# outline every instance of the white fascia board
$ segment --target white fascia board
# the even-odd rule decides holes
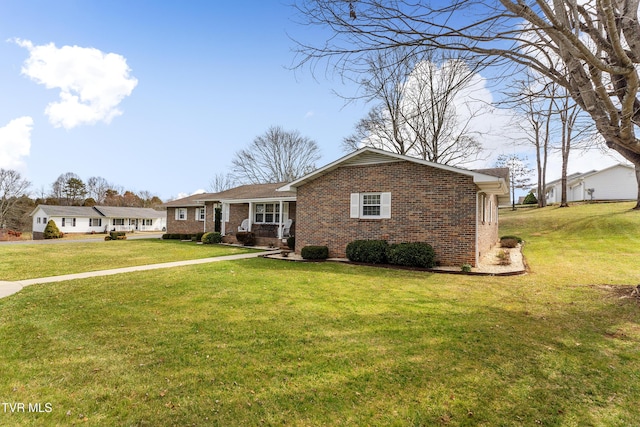
[[[286,197],[280,197],[260,198],[238,199],[222,199],[218,202],[223,203],[231,204],[246,203],[258,203],[281,202],[279,201],[288,202],[296,202],[296,196],[288,196]]]

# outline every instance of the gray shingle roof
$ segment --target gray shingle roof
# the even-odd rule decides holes
[[[39,205],[32,213],[32,216],[39,208],[50,217],[84,217],[88,218],[95,217],[122,218],[149,218],[154,219],[166,216],[166,211],[159,211],[149,208],[120,207],[96,206],[92,207],[70,206]]]

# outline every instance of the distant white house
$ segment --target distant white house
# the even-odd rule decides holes
[[[98,206],[91,207],[38,205],[30,215],[32,219],[33,239],[41,239],[45,228],[49,220],[53,220],[62,233],[97,233],[109,231],[161,231],[166,230],[166,211],[159,211],[149,208]]]
[[[575,173],[567,176],[567,202],[598,200],[610,201],[611,200],[635,200],[638,195],[638,188],[634,166],[623,164],[618,164],[598,171],[594,170],[586,173]],[[555,180],[546,184],[546,200],[548,204],[557,203],[561,203],[561,180]]]

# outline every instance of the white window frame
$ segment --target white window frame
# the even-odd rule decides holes
[[[62,221],[62,227],[75,227],[76,225],[76,218],[73,218],[63,217],[61,223]],[[68,223],[71,222],[71,224]]]
[[[350,198],[350,218],[367,219],[387,219],[391,218],[391,192],[367,192],[365,193],[351,193]],[[379,215],[375,215],[365,214],[365,206],[379,206],[380,208]],[[380,203],[379,205],[365,204],[365,199],[369,199],[372,196],[379,196]]]
[[[279,224],[281,212],[280,211],[280,202],[273,202],[271,203],[256,203],[254,207],[253,224]],[[271,221],[267,221],[267,217],[269,214],[271,217]]]
[[[175,211],[175,220],[182,221],[187,220],[187,208],[176,208]]]
[[[142,225],[145,226],[152,226],[153,224],[153,219],[142,219]]]
[[[205,221],[205,218],[206,212],[204,207],[200,207],[202,208],[196,208],[195,211],[196,217],[196,221]]]
[[[123,218],[113,218],[112,225],[117,226],[124,226],[125,224],[125,219]]]
[[[102,218],[89,218],[89,226],[92,227],[101,227],[102,225]]]

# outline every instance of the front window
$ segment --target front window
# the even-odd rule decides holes
[[[259,203],[255,205],[254,223],[279,223],[280,219],[280,203]]]
[[[362,217],[379,217],[381,212],[381,196],[378,192],[377,194],[362,194]]]
[[[101,218],[90,218],[89,221],[89,226],[91,226],[98,227],[102,225],[101,222]]]
[[[152,226],[153,224],[153,219],[142,219],[142,225],[145,226]]]
[[[205,221],[205,208],[198,208],[196,211],[196,217],[198,221]]]
[[[176,220],[186,220],[187,218],[187,209],[185,208],[177,208],[176,211],[176,217],[175,215]]]
[[[64,218],[63,216],[62,221],[62,227],[75,227],[76,225],[76,218]]]
[[[124,226],[125,224],[125,219],[123,218],[114,218],[113,221],[113,225],[116,226]]]

